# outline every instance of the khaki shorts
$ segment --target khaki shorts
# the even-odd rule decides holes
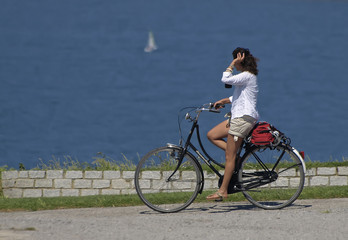
[[[230,124],[230,128],[228,133],[234,136],[245,138],[247,137],[249,133],[255,125],[257,121],[257,120],[252,117],[248,116],[249,115],[244,115],[244,116],[237,118],[231,119]]]

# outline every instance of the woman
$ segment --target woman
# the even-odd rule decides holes
[[[257,66],[257,59],[250,53],[249,49],[241,48],[236,48],[232,54],[234,59],[223,74],[221,81],[226,84],[234,86],[233,96],[219,100],[215,103],[214,107],[219,109],[219,105],[223,105],[228,103],[232,103],[231,110],[231,116],[229,122],[224,121],[216,126],[208,132],[207,136],[210,141],[217,146],[225,151],[226,164],[225,165],[225,172],[222,184],[217,192],[208,196],[207,200],[221,200],[228,197],[227,189],[235,167],[235,159],[238,151],[244,139],[249,133],[256,123],[259,117],[256,107],[257,101],[257,95],[258,91],[257,78],[258,71]],[[234,68],[242,73],[234,75],[232,73]],[[227,137],[227,142],[223,139]]]

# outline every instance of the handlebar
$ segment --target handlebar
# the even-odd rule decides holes
[[[205,104],[200,108],[196,110],[200,112],[203,111],[207,111],[217,113],[221,113],[220,108],[224,108],[226,106],[222,104],[217,104],[214,109],[214,107],[215,103],[207,103],[209,104]]]
[[[182,108],[179,112],[178,116],[179,128],[180,126],[180,114],[183,110],[190,109],[185,115],[185,119],[188,120],[192,121],[196,120],[197,121],[199,117],[201,112],[206,111],[215,113],[219,113],[221,112],[220,109],[225,107],[225,105],[221,104],[217,104],[214,108],[215,103],[206,103],[208,104],[204,104],[200,107],[188,107]],[[194,112],[193,111],[197,112],[195,117],[191,117],[190,112]]]
[[[225,107],[225,105],[223,105],[217,104],[214,108],[215,103],[206,103],[208,104],[204,104],[200,107],[185,107],[180,110],[178,114],[178,122],[180,137],[181,135],[180,141],[180,145],[181,145],[183,140],[183,136],[181,130],[181,122],[184,118],[185,119],[189,121],[194,122],[194,124],[197,124],[198,119],[202,111],[206,111],[215,113],[219,113],[221,112],[220,109]],[[182,112],[188,109],[190,109],[184,116],[183,118],[180,117]],[[196,114],[195,116],[191,116],[190,112],[195,112]]]

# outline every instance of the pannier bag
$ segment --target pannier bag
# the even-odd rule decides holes
[[[252,131],[250,141],[252,143],[255,145],[260,145],[264,146],[271,145],[275,145],[273,144],[277,136],[278,137],[280,134],[280,132],[267,122],[258,122]],[[277,144],[279,144],[279,141],[277,141]]]

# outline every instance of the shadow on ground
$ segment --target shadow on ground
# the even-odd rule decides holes
[[[224,203],[220,204],[212,203],[210,206],[205,203],[204,202],[204,206],[199,206],[189,207],[177,213],[183,212],[187,213],[188,212],[197,212],[218,213],[226,213],[236,211],[248,210],[257,211],[273,211],[271,210],[265,210],[257,207],[251,204],[244,203],[242,204],[231,203]],[[293,204],[280,210],[293,209],[301,209],[310,207],[313,205],[297,204]],[[163,214],[150,209],[147,211],[143,211],[139,213],[141,214]],[[198,205],[200,204],[195,204]]]

